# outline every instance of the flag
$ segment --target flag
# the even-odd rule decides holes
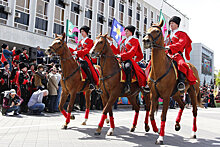
[[[166,30],[167,32],[166,22],[165,18],[162,12],[162,8],[160,11],[159,21],[160,20],[161,21],[162,19],[164,23],[162,27],[163,36],[165,36]]]
[[[66,33],[67,31],[66,36],[68,36],[74,38],[76,43],[78,43],[78,36],[77,38],[76,34],[73,33],[78,32],[80,32],[76,26],[74,26],[67,18],[67,20]]]
[[[2,51],[1,60],[2,64],[6,61],[7,61]]]
[[[119,45],[122,40],[122,36],[125,36],[125,32],[124,29],[119,23],[116,19],[113,19],[111,30],[110,36],[114,39],[115,39],[115,40]]]

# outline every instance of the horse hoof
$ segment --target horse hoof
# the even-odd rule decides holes
[[[148,124],[146,125],[145,126],[145,131],[148,132],[149,132],[150,128]]]
[[[107,133],[107,136],[112,136],[114,131],[114,128],[110,128]]]
[[[109,122],[109,119],[106,119],[106,123],[109,124],[110,120]]]
[[[63,125],[61,129],[67,130],[65,129],[67,129],[67,125]]]
[[[132,127],[130,130],[130,132],[134,132],[135,131],[135,127]]]
[[[97,136],[101,135],[101,132],[95,132],[94,135]]]
[[[158,140],[154,143],[157,145],[163,145],[163,141],[158,141]]]
[[[82,125],[86,125],[86,122],[83,122]]]
[[[178,131],[182,128],[181,127],[179,123],[178,122],[175,126],[175,130]]]
[[[189,138],[194,139],[198,138],[195,136],[197,135],[193,135]]]
[[[72,114],[70,118],[71,120],[75,120],[75,116]]]

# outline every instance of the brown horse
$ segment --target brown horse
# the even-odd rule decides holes
[[[94,57],[100,57],[101,77],[100,82],[100,86],[103,92],[101,96],[103,100],[103,107],[104,105],[103,114],[101,120],[96,131],[95,135],[100,135],[104,123],[104,119],[107,117],[107,113],[109,112],[110,120],[110,128],[107,134],[108,135],[112,135],[115,127],[113,117],[112,106],[118,97],[119,97],[123,96],[128,98],[130,102],[133,106],[135,111],[135,114],[132,128],[131,129],[132,133],[134,131],[137,123],[140,108],[138,104],[137,105],[136,97],[141,90],[142,89],[138,86],[138,82],[133,82],[131,85],[131,93],[129,94],[124,94],[123,90],[124,88],[124,83],[121,83],[120,80],[121,75],[120,73],[121,69],[119,65],[119,63],[114,54],[107,39],[113,40],[111,38],[106,35],[102,35],[100,34],[96,39],[95,43],[93,47],[90,51],[91,56]],[[147,112],[145,122],[145,131],[149,131],[148,121],[148,117],[150,106],[150,99],[147,99],[147,94],[142,91],[146,104]]]
[[[65,41],[64,42],[65,37],[65,33],[61,36],[57,36],[56,34],[56,37],[51,46],[49,46],[49,49],[47,49],[46,53],[51,55],[55,54],[59,55],[61,60],[62,76],[61,82],[62,90],[61,97],[59,105],[59,109],[62,113],[66,119],[66,122],[62,129],[67,129],[67,125],[69,124],[70,120],[75,118],[73,114],[71,117],[71,113],[77,92],[85,91],[86,107],[85,121],[81,124],[86,126],[86,122],[88,118],[90,105],[90,98],[91,92],[89,89],[89,82],[81,81],[80,68],[75,59],[73,58]],[[69,94],[70,94],[70,101],[67,108],[68,114],[63,108],[63,107],[67,99]]]
[[[170,98],[177,84],[177,82],[174,68],[170,58],[168,58],[165,52],[164,43],[164,38],[162,34],[161,27],[164,25],[162,20],[159,24],[155,24],[149,28],[147,34],[143,40],[144,44],[144,48],[152,48],[151,63],[151,69],[148,80],[148,84],[151,90],[150,95],[152,103],[150,113],[150,118],[153,129],[154,132],[158,132],[160,135],[155,144],[163,144],[163,141],[165,126],[166,117]],[[192,64],[188,64],[193,71],[197,79],[197,83],[194,85],[189,85],[188,81],[185,81],[186,89],[185,87],[185,92],[188,92],[190,96],[193,109],[193,114],[194,118],[193,123],[193,137],[196,138],[196,134],[197,128],[196,124],[197,110],[197,104],[199,104],[200,106],[201,101],[199,90],[200,82],[198,73],[196,69]],[[173,99],[179,103],[180,109],[179,113],[177,117],[175,127],[176,131],[180,130],[180,121],[183,110],[185,105],[181,98],[180,92],[176,92],[173,96]],[[163,107],[161,117],[161,127],[159,132],[154,119],[154,113],[157,108],[158,102],[159,97],[163,98]]]

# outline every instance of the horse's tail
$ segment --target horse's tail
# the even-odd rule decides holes
[[[199,107],[203,108],[203,105],[201,103],[201,93],[199,89],[199,92],[197,96],[197,103],[199,106]]]

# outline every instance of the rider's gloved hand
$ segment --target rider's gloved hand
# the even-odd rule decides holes
[[[121,59],[121,55],[118,54],[114,56],[116,56],[116,57]]]
[[[113,41],[112,41],[108,39],[107,39],[110,45],[110,47],[113,43]]]
[[[74,51],[73,54],[77,55],[77,51]]]

